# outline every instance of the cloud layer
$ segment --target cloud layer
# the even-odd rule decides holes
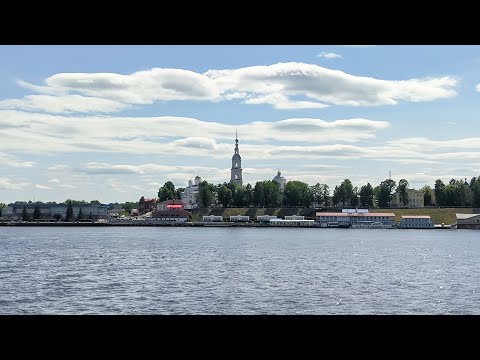
[[[3,140],[0,144],[0,151],[37,153],[84,152],[111,152],[144,154],[148,153],[171,154],[173,150],[177,155],[222,157],[232,151],[232,144],[236,128],[240,137],[250,143],[293,142],[329,143],[340,141],[350,143],[374,138],[376,133],[388,127],[389,122],[364,119],[349,119],[330,121],[308,118],[295,118],[269,122],[257,121],[239,125],[232,125],[181,117],[154,117],[150,118],[116,117],[67,117],[5,110],[0,112],[0,136]],[[262,145],[244,145],[244,151],[264,151],[266,147]]]
[[[420,102],[452,97],[456,95],[455,87],[458,81],[453,77],[447,76],[430,78],[418,78],[403,80],[387,80],[358,76],[312,64],[297,62],[290,62],[261,66],[254,66],[235,69],[212,69],[200,74],[189,70],[169,68],[155,68],[125,75],[113,73],[59,73],[45,79],[45,85],[35,85],[19,80],[18,85],[43,95],[29,95],[22,99],[7,99],[0,102],[0,109],[15,109],[56,113],[86,112],[91,113],[108,113],[120,111],[132,105],[151,104],[160,101],[238,101],[245,104],[268,104],[278,109],[289,110],[310,108],[317,109],[329,106],[367,106],[394,105],[401,101]],[[317,55],[328,59],[341,58],[337,53],[322,53]]]

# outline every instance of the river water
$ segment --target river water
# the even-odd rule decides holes
[[[105,228],[25,227],[0,227],[0,314],[480,314],[480,232],[468,230],[305,229],[150,227]]]

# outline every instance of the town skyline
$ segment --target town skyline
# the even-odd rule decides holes
[[[480,87],[480,46],[252,46],[0,46],[0,203],[28,200],[63,201],[68,198],[98,200],[102,203],[136,201],[141,196],[154,197],[166,181],[172,181],[176,188],[183,187],[197,175],[213,184],[229,182],[237,128],[244,184],[273,179],[279,169],[288,180],[328,184],[331,191],[346,178],[359,188],[368,182],[374,187],[391,175],[393,180],[407,179],[411,187],[433,186],[436,179],[469,179],[480,176],[480,138],[474,136],[480,129],[476,121]]]

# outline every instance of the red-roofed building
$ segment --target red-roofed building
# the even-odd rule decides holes
[[[138,208],[139,214],[143,214],[147,212],[155,210],[156,199],[155,198],[149,199],[151,198],[145,198],[142,196],[139,201],[139,205]]]
[[[177,199],[169,200],[157,203],[157,208],[152,214],[152,219],[182,222],[186,221],[190,218],[190,214],[185,208],[186,203],[182,201]]]
[[[395,213],[370,213],[361,211],[363,212],[317,212],[316,217],[321,227],[340,227],[373,228],[377,227],[388,228],[394,227],[395,223],[394,224]]]

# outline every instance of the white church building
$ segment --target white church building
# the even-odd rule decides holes
[[[185,209],[187,210],[191,210],[199,207],[198,200],[198,198],[199,186],[202,181],[201,177],[197,176],[194,178],[194,182],[192,182],[191,178],[188,182],[188,185],[185,189],[180,195],[181,199],[185,204],[186,202]]]

